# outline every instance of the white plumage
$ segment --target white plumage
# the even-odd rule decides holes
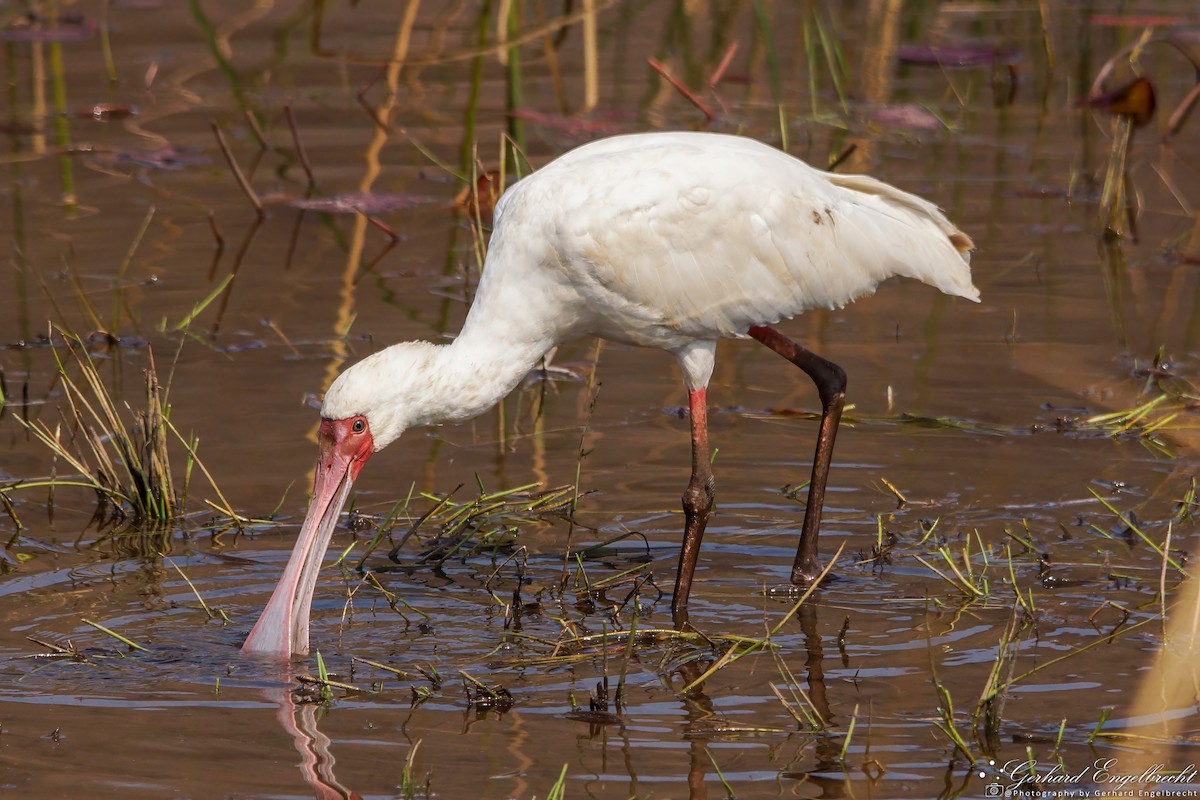
[[[499,239],[487,266],[513,267],[507,249],[514,239],[536,247],[519,258],[519,273],[545,268],[559,277],[585,305],[583,331],[616,340],[673,350],[694,340],[742,335],[749,325],[775,322],[816,307],[835,308],[874,290],[877,284],[895,274],[920,279],[952,294],[978,299],[965,261],[948,238],[956,230],[932,204],[864,176],[840,176],[820,172],[781,151],[748,138],[699,133],[669,133],[615,137],[578,148],[513,187],[497,207]]]
[[[764,326],[815,308],[836,308],[869,293],[892,276],[915,278],[953,295],[979,300],[968,269],[971,243],[933,204],[869,177],[825,174],[778,150],[748,138],[704,133],[654,133],[606,138],[571,151],[510,188],[500,200],[481,281],[460,335],[451,344],[403,343],[374,354],[343,373],[328,390],[322,409],[323,432],[312,506],[285,576],[244,648],[251,651],[306,652],[308,607],[318,562],[324,553],[340,503],[364,461],[413,426],[468,418],[492,408],[556,343],[588,334],[675,353],[689,390],[693,414],[693,476],[684,500],[688,521],[673,607],[678,613],[686,604],[695,557],[712,498],[712,478],[703,457],[708,448],[703,404],[718,339],[751,335],[805,369],[821,389],[824,416],[801,547],[810,550],[803,570],[799,553],[793,580],[811,579],[825,475],[817,475],[822,457],[827,468],[846,382],[841,370]]]
[[[919,279],[953,295],[979,300],[969,271],[968,241],[932,203],[866,176],[843,176],[821,172],[774,148],[748,138],[706,133],[675,132],[618,136],[578,147],[515,185],[500,199],[482,280],[459,338],[447,348],[397,347],[373,355],[341,376],[328,391],[321,416],[336,419],[387,408],[386,425],[371,423],[377,450],[413,425],[469,418],[487,410],[512,389],[548,350],[559,342],[587,335],[678,352],[696,344],[744,334],[750,325],[769,324],[814,308],[840,308],[894,275]]]

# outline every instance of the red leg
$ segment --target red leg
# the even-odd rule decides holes
[[[703,535],[713,503],[715,492],[715,479],[711,468],[707,424],[706,388],[689,391],[689,400],[692,448],[692,465],[691,478],[682,498],[685,515],[685,529],[672,602],[673,621],[678,629],[687,625],[687,613],[686,608]]]
[[[790,579],[795,586],[810,586],[822,570],[817,558],[819,530],[826,487],[834,443],[844,404],[846,388],[846,374],[839,366],[819,356],[767,326],[753,326],[747,332],[754,338],[803,370],[816,384],[822,405],[822,415],[816,445],[808,498],[800,540]]]

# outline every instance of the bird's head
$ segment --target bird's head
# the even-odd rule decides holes
[[[342,508],[359,473],[375,449],[369,417],[363,413],[342,418],[322,418],[318,435],[318,454],[310,503],[302,528],[285,569],[267,605],[243,646],[244,652],[281,657],[306,654],[308,650],[310,608],[318,573]]]
[[[438,348],[427,342],[408,342],[375,353],[344,372],[332,383],[323,401],[318,438],[318,453],[311,500],[299,537],[275,591],[243,647],[243,651],[283,657],[308,653],[310,607],[317,575],[341,511],[360,472],[371,455],[387,446],[412,426],[446,419],[446,409],[430,403],[430,397],[457,397],[454,381],[436,363]]]
[[[318,438],[318,454],[309,509],[288,563],[272,596],[242,648],[246,652],[283,657],[308,653],[310,607],[317,576],[341,511],[360,472],[370,456],[398,438],[413,422],[410,409],[414,407],[406,366],[415,368],[421,361],[419,354],[431,345],[416,343],[376,353],[349,369],[334,381],[323,400]]]
[[[418,341],[401,343],[370,355],[341,374],[328,389],[322,404],[321,415],[323,420],[338,422],[362,418],[375,453],[394,442],[409,428],[433,421],[426,412],[431,390],[440,377],[433,365],[437,348],[433,344]]]

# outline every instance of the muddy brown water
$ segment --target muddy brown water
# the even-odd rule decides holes
[[[548,659],[554,642],[634,623],[628,582],[590,604],[557,589],[569,543],[562,517],[519,523],[516,546],[375,576],[412,608],[410,625],[355,570],[371,527],[341,527],[327,560],[349,547],[348,569],[326,566],[316,592],[312,638],[330,672],[360,691],[335,688],[328,704],[299,702],[294,675],[316,673],[315,657],[296,661],[291,676],[238,650],[285,562],[304,510],[316,419],[313,400],[346,363],[400,339],[452,335],[464,315],[476,267],[470,226],[449,207],[460,185],[428,156],[457,165],[473,105],[479,158],[493,167],[505,123],[505,68],[487,52],[477,100],[471,85],[479,4],[201,4],[213,34],[182,4],[117,3],[108,8],[116,86],[109,86],[96,26],[102,3],[69,5],[86,23],[61,43],[5,44],[12,89],[1,198],[8,264],[0,271],[0,364],[7,396],[0,421],[0,481],[26,480],[66,470],[26,433],[19,418],[55,421],[63,399],[52,350],[39,341],[51,320],[85,334],[97,327],[85,307],[122,340],[91,346],[103,374],[119,397],[136,403],[151,346],[161,371],[171,370],[171,419],[200,440],[200,455],[228,501],[245,516],[269,518],[238,530],[202,505],[217,495],[194,471],[183,523],[158,533],[91,523],[94,499],[67,488],[13,492],[14,518],[0,513],[0,788],[31,797],[545,797],[563,773],[565,797],[979,797],[1015,781],[1006,763],[1032,760],[1049,788],[1052,768],[1098,783],[1152,766],[1184,771],[1200,757],[1185,629],[1163,639],[1160,580],[1183,602],[1181,579],[1095,498],[1134,513],[1150,539],[1161,543],[1197,469],[1195,423],[1185,412],[1162,437],[1166,452],[1137,438],[1054,430],[1057,419],[1129,408],[1146,399],[1142,369],[1162,347],[1173,370],[1191,381],[1200,333],[1196,266],[1177,257],[1200,202],[1200,126],[1185,126],[1170,146],[1137,132],[1129,166],[1142,209],[1136,241],[1098,244],[1095,197],[1107,161],[1109,121],[1073,106],[1093,74],[1145,21],[1118,16],[1123,5],[844,3],[833,9],[768,4],[773,54],[755,25],[754,3],[598,3],[599,104],[589,119],[606,131],[698,128],[700,113],[645,65],[653,57],[700,90],[731,43],[739,44],[717,100],[716,128],[780,143],[774,59],[791,152],[821,165],[854,143],[844,170],[868,171],[937,201],[980,247],[973,262],[983,304],[940,297],[932,288],[903,282],[838,312],[811,313],[784,330],[844,366],[850,375],[850,413],[837,445],[823,534],[839,579],[812,598],[774,637],[774,649],[727,664],[698,690],[682,693],[687,680],[725,651],[713,646],[643,640],[630,655]],[[355,508],[378,520],[411,493],[563,485],[581,475],[572,548],[591,581],[635,567],[653,574],[634,600],[639,630],[666,628],[689,456],[684,393],[670,356],[607,344],[568,343],[554,363],[572,372],[517,390],[502,409],[465,424],[413,432],[370,463],[355,493]],[[804,506],[781,489],[807,480],[816,398],[807,379],[752,342],[722,342],[711,394],[719,507],[704,541],[691,621],[705,634],[761,637],[792,603],[764,591],[785,581]],[[283,107],[292,107],[323,196],[357,191],[402,195],[408,208],[379,214],[400,244],[358,216],[306,214],[276,202],[258,226],[213,140],[216,121],[262,195],[305,194]],[[524,107],[550,117],[525,122],[530,160],[539,163],[599,134],[564,119],[540,35],[522,46]],[[896,48],[939,41],[997,44],[1013,66],[952,69],[897,63]],[[1167,113],[1191,88],[1192,70],[1176,53],[1155,44],[1142,57]],[[36,123],[37,69],[61,46],[68,115],[46,114],[44,136],[17,125]],[[995,739],[972,733],[972,713],[998,658],[1011,684]],[[618,722],[591,724],[570,714],[601,680],[626,675]],[[584,103],[581,25],[569,28],[556,62],[570,111]],[[970,598],[934,573],[944,544],[962,571],[964,554],[986,591]],[[524,599],[541,597],[506,627],[519,547],[526,562]],[[472,704],[462,672],[512,697],[507,709]],[[775,690],[793,704],[802,689],[828,724],[820,732],[795,720]],[[816,18],[844,63],[844,109],[830,77]],[[1179,558],[1195,549],[1195,521],[1173,519],[1170,548]],[[974,763],[956,750],[941,722],[939,683]],[[97,122],[75,113],[100,102],[133,107],[138,113]],[[235,275],[184,335],[174,329],[227,275]],[[562,12],[556,4],[528,3],[522,32]],[[1032,610],[1002,651],[1014,615],[1013,579]],[[1138,8],[1196,25],[1190,4]],[[271,148],[258,156],[245,111],[262,119]],[[86,660],[54,657],[29,637],[77,650]],[[144,647],[131,651],[84,620],[100,623]],[[888,558],[870,558],[881,528],[894,542]],[[355,96],[391,117],[381,133]],[[389,53],[409,55],[395,75],[380,71]],[[905,107],[888,125],[870,120],[882,107]],[[150,222],[127,267],[121,267],[144,219]],[[963,424],[916,424],[907,417],[956,418]],[[195,596],[229,618],[209,621]],[[64,169],[73,181],[74,204],[64,203]],[[385,545],[366,567],[388,568]],[[600,553],[585,548],[633,531]],[[417,789],[402,786],[411,755]]]

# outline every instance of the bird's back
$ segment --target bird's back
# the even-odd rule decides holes
[[[950,294],[979,299],[968,270],[970,240],[956,229],[933,204],[866,176],[844,176],[821,172],[776,149],[747,138],[705,133],[657,133],[614,137],[577,148],[513,186],[501,200],[479,300],[484,300],[490,283],[505,284],[503,272],[536,273],[553,291],[563,325],[623,341],[674,349],[696,340],[741,335],[750,325],[769,323],[819,307],[836,308],[874,290],[877,284],[895,275],[919,279]]]

